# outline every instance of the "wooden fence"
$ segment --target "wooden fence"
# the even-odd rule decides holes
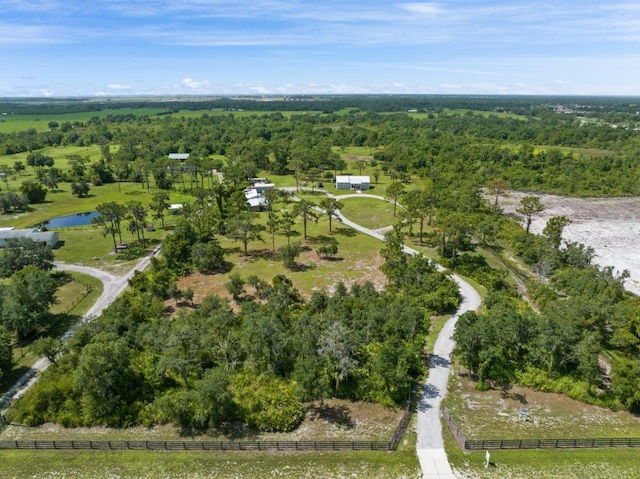
[[[11,424],[13,417],[15,412],[12,406],[7,406],[4,410],[0,411],[0,431],[6,426],[10,424]],[[0,406],[2,406],[1,402]]]
[[[640,437],[634,438],[584,438],[562,439],[509,439],[471,440],[467,439],[458,426],[446,407],[443,410],[443,415],[460,446],[466,450],[484,450],[507,449],[551,449],[556,448],[560,449],[564,448],[568,449],[591,448],[621,448],[640,447]]]
[[[593,448],[640,447],[640,438],[577,438],[575,439],[544,439],[500,440],[468,440],[465,444],[465,449],[472,450],[505,449],[540,449],[563,448]]]
[[[396,450],[399,443],[405,433],[411,419],[413,415],[413,411],[410,403],[406,408],[396,429],[389,443],[389,450]]]
[[[16,449],[27,450],[157,450],[180,451],[315,451],[354,450],[390,451],[390,442],[378,441],[249,441],[245,442],[207,441],[146,441],[136,440],[132,441],[120,440],[113,441],[69,440],[21,440],[17,441],[0,441],[0,450]]]
[[[453,418],[446,407],[443,407],[442,412],[443,416],[445,420],[449,426],[457,441],[460,447],[464,449],[468,449],[466,445],[468,442],[466,436],[462,432]]]

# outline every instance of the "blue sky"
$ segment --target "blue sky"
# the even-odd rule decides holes
[[[0,96],[71,96],[251,94],[376,93],[640,95],[640,2],[636,0],[507,1],[459,0],[435,2],[392,1],[276,0],[88,0],[0,0]]]

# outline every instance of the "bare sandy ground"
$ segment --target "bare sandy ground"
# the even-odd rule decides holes
[[[550,217],[563,215],[570,219],[573,223],[565,227],[563,237],[565,241],[578,242],[593,248],[596,254],[594,262],[601,266],[613,266],[617,273],[628,270],[631,276],[625,283],[627,290],[640,295],[640,197],[618,198],[573,198],[550,195],[515,192],[510,192],[508,197],[500,198],[500,205],[505,213],[515,213],[522,196],[539,196],[546,210],[533,217],[531,231],[539,235]]]

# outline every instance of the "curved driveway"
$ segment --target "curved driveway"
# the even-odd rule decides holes
[[[422,395],[418,406],[417,423],[417,452],[424,478],[437,479],[455,479],[444,449],[440,416],[440,404],[446,394],[448,380],[450,372],[450,360],[454,345],[452,337],[456,322],[458,317],[465,312],[478,309],[481,303],[481,298],[477,291],[468,283],[457,275],[451,277],[458,283],[463,301],[455,315],[448,320],[437,338],[430,361],[427,381],[423,388]],[[344,224],[375,238],[384,241],[384,235],[377,231],[367,229],[345,218],[340,211],[336,213]],[[412,255],[421,253],[405,245],[403,251]],[[338,198],[361,196],[362,195],[346,195]],[[372,195],[365,195],[369,197],[383,198]]]
[[[126,288],[135,271],[142,271],[149,265],[152,256],[159,254],[160,248],[159,246],[144,257],[124,276],[115,276],[99,269],[72,264],[68,264],[60,262],[55,262],[55,268],[59,270],[77,272],[96,277],[103,283],[103,292],[96,302],[83,316],[83,323],[100,315],[104,309],[110,305]],[[0,409],[9,402],[19,398],[36,382],[39,373],[47,369],[51,363],[44,357],[37,360],[31,367],[0,399]],[[79,324],[75,324],[63,335],[63,339],[68,339]]]
[[[458,312],[449,319],[439,334],[430,358],[429,373],[418,408],[417,429],[417,453],[423,473],[423,477],[434,479],[455,479],[444,450],[440,417],[440,404],[446,393],[448,379],[450,372],[450,359],[454,344],[452,337],[457,318],[466,311],[477,310],[481,303],[481,298],[472,286],[457,275],[452,275],[453,279],[458,283],[463,300]],[[94,276],[103,282],[104,288],[102,295],[83,317],[85,321],[97,316],[123,292],[136,270],[144,270],[149,264],[152,256],[156,255],[161,251],[159,247],[142,259],[124,276],[118,277],[94,268],[56,262],[56,269],[74,271]],[[3,398],[19,398],[37,379],[37,373],[46,369],[50,362],[45,358],[41,358],[10,390]],[[349,220],[339,210],[335,214],[344,224],[384,242],[384,235],[378,231],[370,230]],[[382,196],[358,193],[339,196],[335,198],[368,197],[388,201]],[[421,253],[405,245],[404,252],[413,255]],[[69,337],[73,332],[73,327],[63,337]],[[334,196],[324,190],[315,190]],[[295,191],[295,188],[285,188],[289,191]]]

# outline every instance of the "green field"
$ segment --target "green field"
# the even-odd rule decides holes
[[[394,224],[398,221],[398,217],[393,217],[393,203],[388,202],[373,198],[361,197],[340,199],[344,206],[341,211],[348,219],[369,229],[377,229],[390,226]],[[399,205],[396,210],[399,211],[401,207]]]
[[[50,129],[48,123],[54,121],[60,124],[64,122],[85,122],[94,117],[103,118],[109,115],[133,115],[137,116],[154,115],[167,110],[166,109],[146,108],[139,108],[137,109],[107,109],[103,110],[62,114],[12,115],[11,114],[0,116],[0,133],[8,133],[33,129],[37,131],[46,131]]]
[[[126,478],[172,479],[227,478],[241,479],[275,477],[286,479],[311,478],[351,478],[355,477],[388,478],[419,477],[419,465],[413,449],[408,447],[404,450],[390,453],[384,452],[365,452],[361,451],[314,453],[299,452],[293,453],[246,452],[178,452],[118,451],[39,451],[35,452],[19,451],[3,451],[0,463],[0,476],[7,478],[43,478],[103,479],[119,477]]]
[[[453,469],[470,477],[481,479],[507,478],[512,479],[589,479],[593,478],[604,479],[637,479],[640,475],[640,452],[636,449],[592,449],[570,450],[559,449],[543,450],[499,450],[491,451],[490,467],[485,468],[485,451],[471,451],[463,452],[456,442],[447,425],[443,423],[443,433],[448,459]]]
[[[181,110],[169,113],[171,104],[167,104],[167,108],[135,108],[109,109],[63,114],[9,114],[12,112],[4,112],[8,114],[0,116],[0,133],[11,133],[33,129],[37,131],[50,131],[49,122],[55,121],[59,124],[66,122],[85,122],[95,117],[104,118],[110,115],[118,116],[133,115],[137,117],[162,115],[189,118],[198,118],[205,114],[210,116],[231,115],[238,117],[245,117],[270,115],[276,112],[268,111],[212,109],[208,110]],[[317,114],[312,111],[284,111],[280,112],[283,116]]]

